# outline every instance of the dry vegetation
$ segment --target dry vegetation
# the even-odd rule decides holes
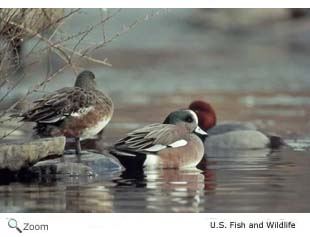
[[[4,122],[9,121],[8,114],[10,113],[30,95],[42,89],[45,85],[56,77],[66,69],[70,69],[76,74],[82,69],[81,61],[88,64],[98,64],[102,66],[112,66],[109,62],[107,58],[96,58],[92,56],[94,52],[105,47],[122,34],[133,28],[140,23],[160,13],[155,11],[149,15],[144,16],[126,25],[118,32],[107,37],[105,30],[105,24],[124,10],[120,9],[96,9],[99,11],[98,18],[95,22],[90,22],[88,26],[79,28],[78,32],[66,32],[62,27],[73,18],[85,13],[83,9],[0,9],[0,129]],[[46,76],[38,83],[30,87],[24,95],[15,102],[4,108],[5,101],[14,90],[19,83],[30,75],[25,75],[24,68],[41,63],[46,62]],[[97,39],[96,42],[88,42],[87,36],[94,30],[100,30],[102,37]],[[51,54],[63,63],[55,70],[51,70],[50,59]],[[34,43],[32,47],[27,53],[23,52],[23,43],[30,40]],[[0,135],[0,139],[6,137],[17,128],[8,133]]]

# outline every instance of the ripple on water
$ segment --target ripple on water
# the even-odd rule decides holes
[[[290,147],[296,151],[305,151],[309,150],[310,146],[310,139],[287,139],[286,142]]]
[[[258,151],[241,151],[219,156],[209,157],[200,164],[200,169],[184,170],[169,169],[165,170],[151,170],[127,173],[128,172],[99,175],[88,181],[76,182],[69,182],[63,179],[50,180],[46,182],[40,181],[30,184],[16,183],[0,186],[0,207],[2,212],[83,212],[195,212],[222,211],[226,212],[239,211],[309,211],[308,198],[310,191],[307,185],[310,177],[307,167],[309,160],[303,152],[297,152],[289,148],[282,151],[272,151],[268,153],[264,152],[260,156]]]

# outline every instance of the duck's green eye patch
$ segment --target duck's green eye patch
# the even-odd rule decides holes
[[[191,116],[187,116],[185,120],[185,121],[190,123],[193,122],[193,118]]]

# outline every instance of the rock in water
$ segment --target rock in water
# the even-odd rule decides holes
[[[0,169],[7,170],[15,172],[32,165],[45,158],[56,156],[60,156],[63,154],[66,140],[65,137],[55,137],[49,138],[39,139],[19,144],[0,144]]]
[[[29,169],[30,172],[39,176],[59,175],[80,176],[91,176],[95,175],[95,174],[92,169],[92,168],[84,164],[68,161],[62,161],[62,159],[56,159],[54,160],[47,160],[39,162]]]
[[[102,175],[113,172],[118,172],[124,169],[120,163],[115,158],[110,155],[105,155],[97,153],[87,152],[83,152],[79,158],[74,154],[65,154],[62,158],[51,160],[42,161],[36,164],[30,168],[30,172],[35,173],[40,176],[57,175],[82,176],[87,176]]]

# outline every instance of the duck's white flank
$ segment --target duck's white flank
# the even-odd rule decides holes
[[[184,146],[188,143],[186,140],[182,139],[180,140],[179,140],[173,143],[169,144],[169,147],[175,148],[179,147]]]
[[[157,144],[153,146],[143,150],[151,152],[156,152],[170,147],[173,148],[184,146],[187,144],[187,141],[183,139],[179,140],[175,142],[168,145],[165,145]]]
[[[168,147],[166,145],[156,144],[157,145],[153,145],[153,146],[143,150],[151,152],[156,152],[166,148]]]
[[[151,154],[147,154],[146,159],[144,163],[144,166],[148,168],[154,168],[158,167],[159,163],[159,157],[157,155]]]
[[[94,136],[100,132],[109,122],[111,118],[107,116],[104,116],[101,121],[98,122],[95,126],[85,129],[82,134],[81,137],[82,141],[84,139],[90,138]]]

